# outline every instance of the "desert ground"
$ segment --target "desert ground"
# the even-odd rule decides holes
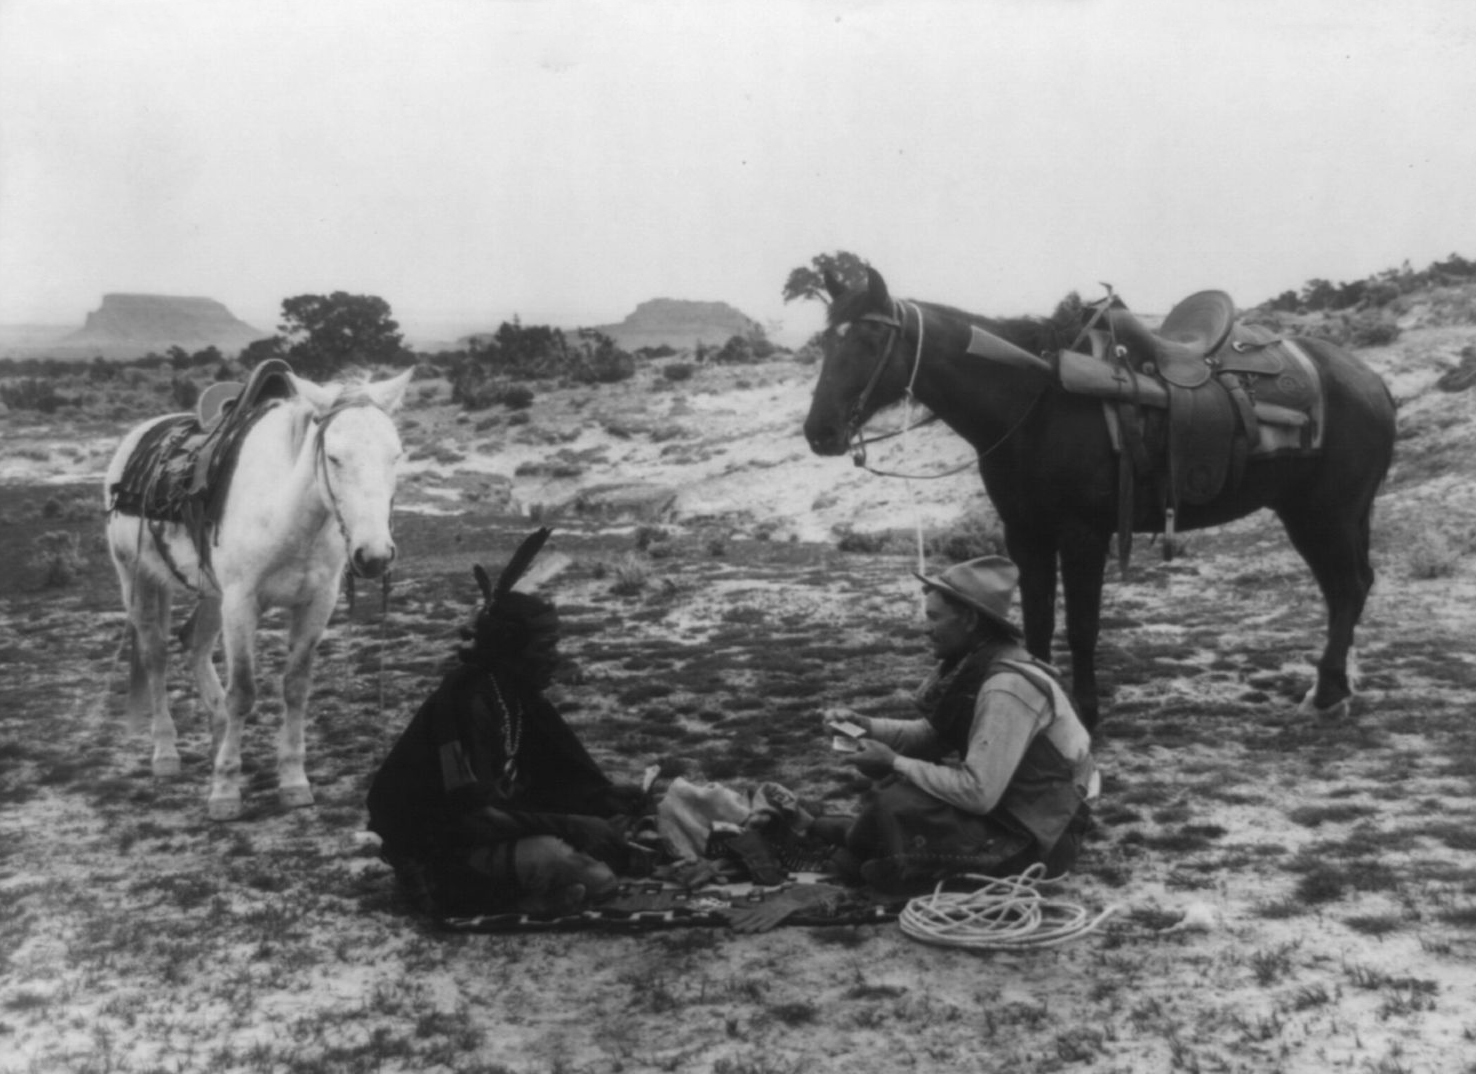
[[[1476,326],[1413,320],[1394,344],[1358,352],[1385,377],[1400,404],[1398,453],[1373,521],[1377,582],[1359,633],[1360,689],[1350,716],[1326,721],[1295,712],[1322,643],[1323,607],[1311,578],[1268,513],[1190,536],[1171,563],[1141,539],[1126,578],[1110,566],[1101,649],[1103,797],[1078,869],[1057,894],[1110,918],[1096,932],[1059,948],[1002,954],[926,946],[888,925],[780,929],[754,937],[708,927],[636,933],[445,934],[410,914],[365,830],[364,792],[376,765],[444,668],[476,603],[471,564],[497,565],[541,521],[572,564],[551,586],[569,630],[557,699],[612,776],[636,780],[644,768],[740,788],[772,779],[845,812],[862,786],[828,751],[815,714],[828,704],[898,715],[927,664],[917,619],[915,530],[938,552],[954,537],[990,540],[992,520],[976,476],[891,481],[809,453],[799,432],[817,369],[788,357],[668,378],[651,362],[629,381],[591,388],[535,382],[531,407],[467,412],[450,404],[444,380],[416,380],[398,421],[409,452],[395,519],[402,557],[385,603],[376,590],[341,605],[322,647],[310,713],[308,764],[317,804],[289,812],[276,807],[272,754],[282,643],[278,619],[263,634],[261,710],[246,739],[246,816],[226,825],[206,819],[208,733],[178,661],[169,680],[186,763],[179,779],[154,779],[145,736],[125,727],[117,649],[124,620],[103,542],[100,476],[117,437],[136,420],[168,409],[168,370],[113,385],[63,385],[92,401],[46,414],[12,408],[0,424],[0,1074],[191,1072],[713,1072],[1358,1072],[1438,1074],[1476,1070],[1476,399]],[[894,442],[877,462],[939,472],[969,457],[947,430],[928,428]]]

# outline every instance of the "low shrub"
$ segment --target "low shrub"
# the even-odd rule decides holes
[[[170,385],[170,395],[172,404],[178,411],[188,411],[194,408],[198,400],[200,393],[199,385],[192,380],[176,376],[171,378]]]
[[[10,384],[0,385],[0,401],[13,410],[29,409],[48,414],[55,412],[59,407],[70,404],[72,401],[58,393],[55,386],[49,379],[37,378],[26,378]]]
[[[634,595],[645,589],[650,579],[651,572],[648,564],[637,555],[632,554],[626,556],[612,568],[613,580],[609,590],[613,595],[624,596]]]
[[[528,408],[532,404],[534,397],[532,390],[522,385],[511,385],[498,392],[495,401],[512,410],[522,410]]]
[[[69,531],[51,531],[38,536],[33,543],[32,564],[43,588],[58,588],[71,585],[87,565],[81,551],[77,534]]]
[[[927,554],[953,562],[959,562],[987,555],[1005,555],[1005,541],[1001,524],[991,512],[977,508],[967,512],[948,526],[928,534],[924,540]]]
[[[1442,531],[1431,529],[1419,532],[1407,546],[1407,565],[1411,577],[1420,580],[1430,580],[1449,577],[1455,574],[1461,558],[1461,549]]]

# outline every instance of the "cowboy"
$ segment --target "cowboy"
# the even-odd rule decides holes
[[[1051,667],[1030,657],[1021,644],[1022,633],[1008,618],[1019,570],[1005,557],[987,556],[954,565],[935,577],[916,573],[925,588],[926,631],[939,664],[915,695],[919,719],[887,719],[845,714],[865,735],[846,761],[877,782],[866,795],[860,815],[843,832],[843,847],[833,862],[837,872],[891,894],[931,889],[939,880],[954,874],[1015,875],[1039,861],[1053,877],[1072,869],[1089,818],[1087,796],[1095,781],[1089,735]],[[835,716],[827,714],[827,729],[834,729]]]
[[[627,865],[626,819],[641,809],[644,794],[639,788],[615,785],[605,776],[545,694],[558,661],[559,620],[552,602],[513,588],[549,535],[544,527],[525,540],[494,587],[480,565],[473,569],[485,600],[472,628],[461,632],[471,644],[458,652],[460,662],[425,701],[375,775],[368,797],[369,827],[382,838],[382,855],[435,913],[466,914],[517,911],[544,916],[567,915],[615,890],[617,872]]]

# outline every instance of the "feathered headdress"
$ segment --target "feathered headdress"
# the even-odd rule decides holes
[[[544,546],[552,532],[550,527],[542,527],[525,538],[503,569],[495,588],[491,585],[489,575],[480,564],[474,565],[473,572],[488,606],[512,591]]]
[[[551,602],[529,593],[518,592],[515,587],[524,577],[551,534],[550,527],[542,527],[524,539],[502,570],[494,587],[488,572],[479,564],[473,566],[473,573],[485,600],[472,627],[461,631],[463,638],[473,643],[459,652],[461,659],[468,663],[482,663],[493,659],[517,657],[536,633],[557,629],[557,613]]]

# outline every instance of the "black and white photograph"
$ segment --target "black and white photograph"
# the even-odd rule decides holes
[[[1476,4],[1447,0],[0,0],[0,1074],[1476,1074]]]

